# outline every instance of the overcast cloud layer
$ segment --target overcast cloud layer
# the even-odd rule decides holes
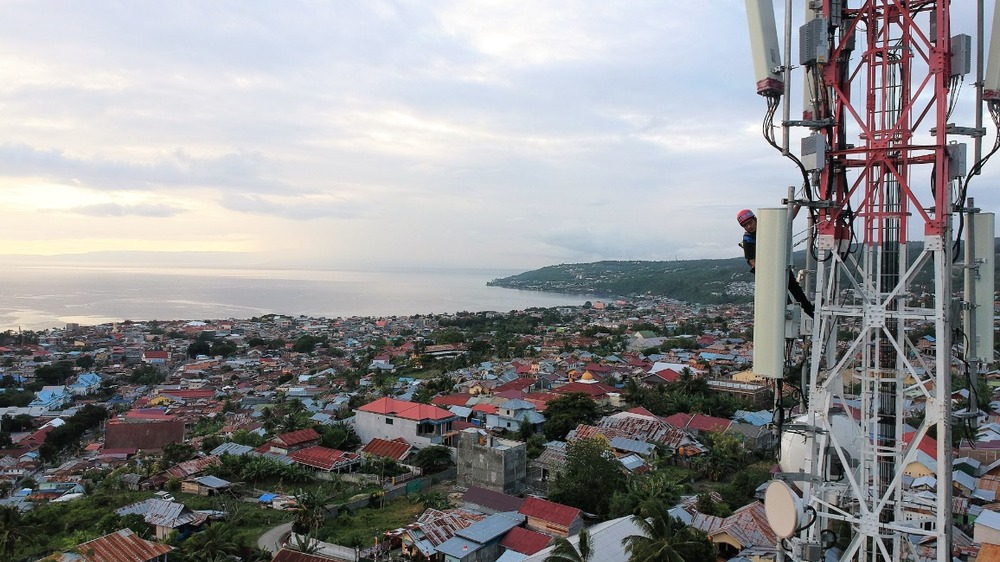
[[[244,264],[326,268],[411,265],[523,268],[604,259],[690,259],[740,256],[736,210],[779,205],[789,186],[801,183],[796,167],[764,143],[760,133],[765,101],[755,94],[743,0],[640,2],[555,1],[311,2],[96,2],[5,2],[0,25],[0,201],[6,211],[0,233],[0,253],[49,254],[101,251],[216,251],[242,253]],[[992,169],[971,184],[977,205],[995,211],[997,174]],[[972,89],[969,77],[956,116],[960,124],[971,125]],[[953,30],[972,33],[974,10],[955,7]]]

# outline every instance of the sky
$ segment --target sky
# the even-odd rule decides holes
[[[614,2],[539,0],[110,2],[4,0],[0,29],[0,165],[0,254],[51,255],[96,252],[210,252],[229,265],[332,269],[391,265],[531,269],[553,264],[616,259],[663,260],[741,256],[738,209],[776,206],[800,177],[794,165],[766,144],[760,133],[766,102],[756,95],[743,0]],[[999,198],[980,186],[996,185],[997,173],[989,170],[970,187],[980,206],[994,210]],[[958,122],[970,125],[974,91],[968,78],[959,106]],[[974,12],[962,2],[952,28],[972,30]]]

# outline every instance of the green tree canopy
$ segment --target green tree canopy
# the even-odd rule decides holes
[[[548,440],[558,440],[565,439],[566,435],[580,424],[590,424],[597,420],[600,414],[597,404],[587,395],[583,393],[570,393],[548,403],[545,413],[546,419],[543,425],[543,432]]]
[[[420,450],[414,455],[411,461],[412,464],[421,468],[430,473],[438,472],[447,468],[452,465],[451,450],[447,447],[437,445],[433,445]]]
[[[565,466],[556,476],[549,488],[549,498],[553,501],[573,506],[602,518],[606,518],[609,512],[611,498],[616,493],[626,490],[626,476],[623,467],[613,453],[606,441],[599,438],[593,439],[579,439],[568,443]]]
[[[665,504],[654,498],[644,503],[640,515],[634,515],[632,519],[642,534],[627,537],[622,541],[630,562],[714,562],[716,558],[715,547],[703,532],[688,526],[678,519],[671,517]]]
[[[46,385],[60,385],[65,384],[67,378],[73,374],[73,363],[68,361],[60,361],[50,365],[41,366],[37,368],[34,373],[36,380]]]
[[[360,439],[354,430],[353,427],[341,422],[339,422],[328,426],[322,425],[316,427],[321,437],[320,445],[330,448],[339,450],[350,451],[356,450],[360,444]]]

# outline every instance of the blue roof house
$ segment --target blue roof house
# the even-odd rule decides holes
[[[62,408],[71,402],[72,398],[65,386],[44,386],[42,390],[36,392],[36,397],[29,405],[29,407],[41,407],[50,410],[57,410]]]
[[[69,386],[70,393],[77,396],[94,394],[100,389],[102,382],[101,377],[95,373],[83,373],[78,377],[76,382]]]

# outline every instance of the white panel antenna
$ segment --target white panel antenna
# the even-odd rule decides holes
[[[995,5],[993,13],[992,31],[991,31],[983,90],[983,99],[986,101],[1000,101],[1000,6]]]
[[[779,97],[783,92],[784,86],[779,71],[781,67],[781,61],[772,0],[746,0],[746,6],[749,29],[749,34],[757,91],[759,95],[770,97]]]
[[[784,352],[786,329],[785,313],[787,296],[789,225],[787,208],[767,208],[758,210],[757,219],[754,303],[753,374],[768,378],[783,378],[785,361]]]

